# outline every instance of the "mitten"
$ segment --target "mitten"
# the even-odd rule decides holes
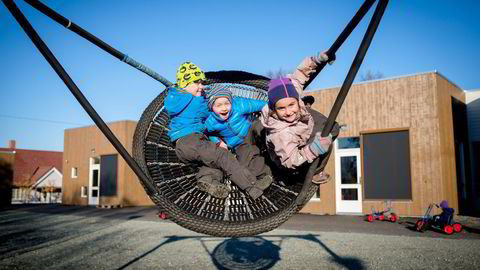
[[[321,137],[321,133],[320,132],[316,133],[314,140],[309,144],[309,145],[311,152],[316,156],[318,156],[326,153],[328,150],[332,142],[332,135],[330,134],[326,137]]]
[[[336,59],[336,58],[335,54],[329,56],[328,54],[327,56],[327,51],[322,51],[324,52],[319,52],[315,57],[314,55],[314,60],[319,64],[323,63],[324,62],[328,62],[329,65],[333,64]]]

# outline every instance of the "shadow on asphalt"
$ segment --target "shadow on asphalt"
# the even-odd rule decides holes
[[[215,247],[211,253],[208,249],[206,243],[210,241],[218,241],[218,238],[205,236],[167,236],[165,241],[148,251],[125,264],[118,269],[124,269],[133,265],[138,261],[161,248],[163,246],[177,241],[194,239],[200,241],[206,252],[210,255],[215,266],[219,269],[268,269],[274,266],[280,259],[280,252],[283,241],[290,238],[307,240],[316,243],[328,253],[331,257],[330,261],[347,269],[365,269],[364,263],[359,259],[352,257],[343,257],[339,256],[318,239],[318,235],[306,234],[304,235],[272,235],[248,237],[226,239]],[[269,240],[265,238],[278,238],[281,240]]]
[[[480,229],[470,227],[466,226],[464,226],[464,230],[469,233],[480,234]]]

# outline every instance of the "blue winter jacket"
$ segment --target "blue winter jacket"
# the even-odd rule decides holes
[[[222,138],[227,145],[229,149],[234,149],[243,142],[248,133],[249,130],[252,125],[251,116],[252,113],[260,111],[267,103],[266,101],[256,100],[238,97],[234,97],[230,114],[227,120],[221,119],[215,112],[211,111],[209,116],[205,122],[206,128],[208,135],[214,135],[209,137],[212,142],[216,143],[220,142],[219,137]]]
[[[168,134],[172,142],[182,137],[196,132],[201,133],[205,133],[205,126],[204,122],[209,115],[209,112],[206,99],[202,96],[194,96],[180,88],[179,89],[173,87],[168,89],[168,93],[164,103],[164,107],[170,118],[169,129]]]

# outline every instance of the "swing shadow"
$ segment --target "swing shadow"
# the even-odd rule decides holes
[[[326,251],[331,257],[329,261],[347,269],[366,269],[362,260],[354,257],[342,257],[338,255],[321,241],[318,239],[319,235],[307,234],[303,235],[272,235],[232,238],[227,239],[218,244],[210,253],[205,242],[212,241],[217,241],[222,238],[218,237],[200,236],[165,236],[166,240],[151,249],[143,254],[135,258],[118,268],[119,270],[124,269],[133,265],[138,261],[158,250],[165,245],[183,240],[198,240],[207,253],[211,256],[212,261],[217,269],[268,269],[274,266],[277,262],[281,260],[280,255],[281,245],[284,240],[291,239],[299,239],[311,241],[316,243]],[[280,240],[269,240],[265,238],[280,238]]]

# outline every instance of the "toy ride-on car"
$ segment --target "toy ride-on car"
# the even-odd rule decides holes
[[[382,221],[387,220],[392,222],[396,222],[398,220],[398,216],[394,213],[392,212],[392,208],[390,207],[382,211],[378,212],[373,209],[372,210],[372,214],[369,214],[367,217],[368,222],[373,222],[374,220],[378,220]]]
[[[430,228],[442,231],[447,234],[450,235],[456,232],[460,232],[463,230],[463,226],[459,223],[453,221],[453,217],[454,209],[452,208],[448,208],[447,204],[442,205],[443,201],[440,205],[434,204],[430,204],[424,216],[416,222],[416,231],[423,232]],[[438,208],[442,208],[442,213],[439,215],[430,216],[433,206],[435,206]]]

